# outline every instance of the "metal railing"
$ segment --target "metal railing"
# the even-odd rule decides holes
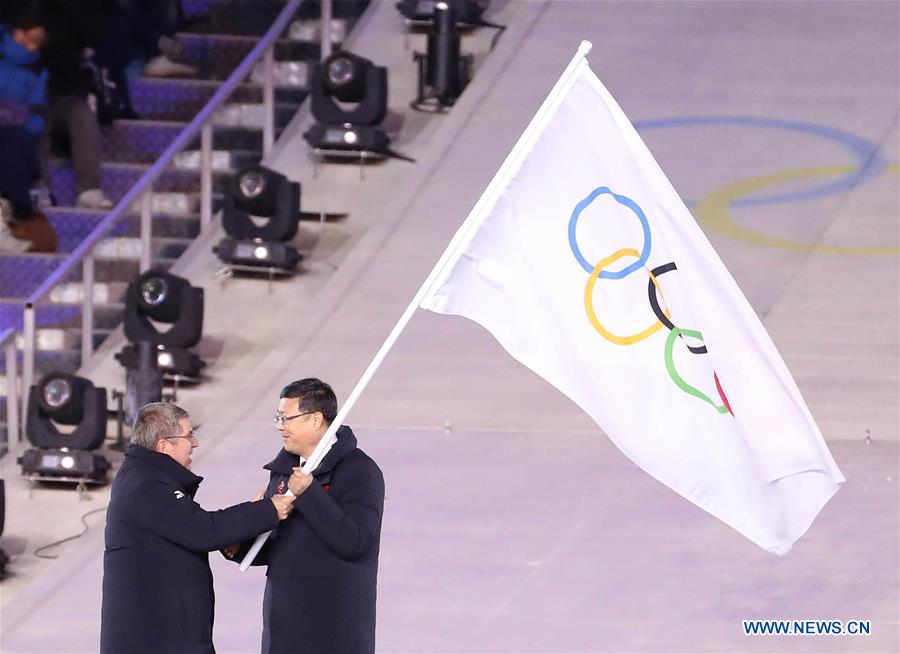
[[[7,397],[7,417],[9,440],[18,442],[27,409],[28,395],[34,376],[36,334],[36,306],[78,266],[82,266],[82,309],[81,360],[82,366],[93,351],[93,306],[94,248],[118,223],[136,201],[140,201],[140,244],[139,267],[141,273],[149,269],[151,260],[152,194],[153,184],[181,151],[200,133],[200,233],[208,231],[212,221],[212,120],[217,109],[223,105],[261,57],[263,61],[263,157],[270,152],[275,139],[274,92],[274,44],[304,0],[289,0],[278,16],[257,44],[188,125],[181,132],[148,170],[78,246],[26,300],[23,312],[23,365],[19,400],[16,388],[16,358],[15,329],[8,329],[0,334],[0,344],[6,351]],[[331,51],[331,0],[322,0],[321,53]]]
[[[7,404],[6,408],[7,438],[11,443],[18,443],[20,438],[19,413],[19,407],[16,388],[18,375],[17,370],[17,357],[15,337],[17,332],[12,328],[6,328],[0,335],[0,348],[5,354]],[[5,443],[0,443],[0,451],[4,448]]]

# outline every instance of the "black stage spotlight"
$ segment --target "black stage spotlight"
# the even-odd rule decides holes
[[[417,98],[410,104],[415,110],[440,112],[453,105],[471,78],[472,55],[460,55],[460,35],[457,27],[454,6],[445,2],[439,2],[435,4],[433,24],[427,35],[427,54],[414,53],[414,59],[418,65],[418,77]]]
[[[280,272],[293,272],[301,258],[297,250],[289,243],[297,233],[300,216],[300,184],[289,180],[282,174],[261,166],[251,166],[240,171],[226,190],[223,208],[223,227],[228,235],[212,249],[220,259],[234,269],[274,269]]]
[[[346,151],[360,151],[387,152],[391,141],[382,130],[356,126],[350,123],[345,123],[341,125],[327,125],[316,123],[311,126],[304,135],[308,143],[314,147],[331,150]]]
[[[482,19],[482,15],[490,3],[490,0],[401,0],[395,4],[399,12],[409,21],[414,24],[429,24],[433,21],[436,5],[442,2],[452,6],[455,12],[456,22],[464,26],[478,26],[486,24]]]
[[[28,439],[35,447],[25,451],[18,461],[21,465],[23,476],[31,480],[50,480],[86,483],[104,483],[109,466],[105,457],[93,451],[101,446],[106,436],[107,416],[107,389],[95,387],[89,380],[66,373],[49,373],[36,385],[31,387],[28,400],[25,428]],[[71,431],[62,431],[57,425],[74,426]]]
[[[198,380],[201,371],[205,364],[197,355],[187,350],[199,342],[202,335],[204,304],[203,289],[191,286],[187,280],[170,273],[151,269],[129,283],[125,298],[124,332],[129,343],[116,357],[125,368],[131,370],[138,368],[139,360],[138,343],[147,342],[155,346],[158,366],[163,373],[177,377]],[[167,330],[158,329],[155,323],[171,325]]]
[[[310,74],[311,111],[317,122],[303,135],[309,145],[318,150],[345,152],[369,152],[389,154],[387,148],[390,141],[385,132],[375,126],[383,120],[387,112],[387,68],[373,65],[370,60],[342,50],[334,53],[321,63],[312,66]]]
[[[324,62],[316,64],[312,67],[310,80],[311,108],[314,119],[325,124],[337,124],[350,123],[354,125],[371,126],[378,124],[384,119],[387,111],[387,68],[373,65],[370,60],[346,51],[339,50],[328,57]],[[341,106],[338,102],[353,104],[352,108]]]

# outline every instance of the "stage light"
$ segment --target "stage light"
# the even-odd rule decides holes
[[[295,248],[287,243],[265,242],[259,239],[247,240],[239,240],[229,237],[225,237],[217,244],[215,251],[218,257],[233,268],[238,270],[255,268],[260,271],[270,270],[285,273],[295,271],[301,257]]]
[[[157,356],[157,365],[162,368],[171,368],[175,365],[174,358],[171,352],[165,351],[160,351]]]
[[[201,340],[203,326],[204,296],[202,289],[193,286],[185,279],[164,271],[151,270],[144,273],[130,283],[125,298],[124,332],[129,343],[116,357],[126,369],[131,370],[138,368],[138,344],[144,342],[151,344],[155,350],[156,362],[163,373],[197,380],[205,364],[197,355],[187,351]],[[171,325],[165,332],[158,328],[155,323]]]
[[[401,0],[395,4],[399,12],[408,20],[415,24],[431,23],[434,18],[435,9],[437,4],[446,4],[453,7],[457,23],[466,26],[477,26],[485,24],[481,16],[490,4],[490,0]]]
[[[301,258],[295,247],[289,244],[297,233],[300,216],[300,184],[290,181],[282,174],[261,166],[253,166],[239,171],[234,183],[226,189],[223,210],[223,227],[227,235],[213,249],[220,260],[239,270],[244,267],[274,269],[283,272],[293,272]]]
[[[257,235],[279,240],[291,239],[296,232],[300,203],[300,184],[291,182],[281,173],[259,165],[254,165],[238,171],[234,184],[226,189],[231,203],[226,205],[230,209],[229,222],[234,219],[235,207],[244,214],[268,218],[261,229],[252,222],[241,220],[235,222],[232,229],[252,231],[266,229],[271,233]]]
[[[107,404],[106,389],[95,387],[88,379],[65,373],[50,373],[29,391],[25,429],[28,439],[35,447],[25,451],[19,459],[24,477],[33,480],[50,480],[86,483],[103,483],[110,465],[105,457],[92,451],[100,447],[105,439],[107,422],[106,408]],[[61,430],[60,426],[75,427],[68,431]]]
[[[387,112],[387,69],[373,64],[370,60],[349,52],[340,50],[328,57],[325,61],[312,66],[310,76],[311,113],[317,122],[303,135],[307,142],[318,150],[334,150],[346,152],[368,152],[388,154],[389,136],[377,126],[384,118]]]
[[[297,232],[300,215],[300,184],[289,180],[283,175],[273,170],[259,166],[254,166],[238,172],[235,185],[230,185],[226,190],[223,208],[223,226],[227,234],[238,239],[258,238],[269,241],[287,241],[293,239]],[[264,220],[253,220],[251,216]]]
[[[381,130],[355,126],[349,123],[341,125],[325,125],[317,123],[311,126],[304,136],[311,146],[327,150],[346,151],[366,151],[382,153],[388,153],[390,141],[386,134]]]
[[[330,57],[323,63],[324,73],[322,82],[325,93],[332,96],[341,102],[352,103],[362,102],[366,98],[367,84],[367,77],[373,66],[372,62],[364,58],[342,51]],[[373,122],[380,122],[379,118]]]
[[[437,2],[434,7],[432,28],[428,31],[427,42],[427,54],[414,53],[414,59],[418,65],[418,77],[417,98],[410,104],[413,108],[423,111],[440,112],[453,105],[471,79],[472,55],[460,56],[460,36],[456,23],[455,5],[444,2]]]
[[[323,62],[312,65],[310,81],[311,113],[318,122],[329,125],[348,123],[358,126],[374,126],[383,120],[387,111],[387,68],[373,65],[369,59],[341,50],[334,53]],[[352,107],[341,106],[337,102],[354,103]]]

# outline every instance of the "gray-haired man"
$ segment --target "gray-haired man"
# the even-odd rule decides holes
[[[206,511],[192,499],[202,479],[190,471],[192,451],[199,445],[187,412],[172,403],[152,403],[140,409],[133,425],[131,445],[112,485],[106,525],[100,650],[104,653],[214,653],[212,639],[214,596],[208,553],[272,529],[290,513],[295,498],[279,494],[268,500],[242,503],[219,511]]]

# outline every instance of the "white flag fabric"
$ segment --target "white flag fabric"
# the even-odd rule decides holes
[[[563,77],[520,142],[518,159],[500,171],[466,222],[471,224],[419,305],[435,312],[465,316],[486,328],[512,356],[556,387],[590,415],[620,449],[643,470],[770,552],[785,554],[844,480],[787,368],[761,322],[626,116],[582,57]]]

